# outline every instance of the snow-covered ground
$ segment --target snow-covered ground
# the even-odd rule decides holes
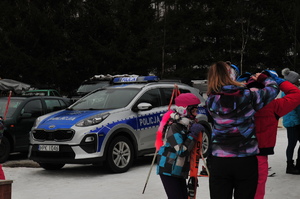
[[[155,172],[155,166],[152,171],[145,193],[141,194],[150,168],[152,157],[145,157],[136,161],[134,167],[125,173],[119,174],[110,174],[101,168],[88,165],[67,165],[62,170],[56,171],[46,171],[40,168],[16,167],[4,167],[6,178],[13,181],[12,188],[12,199],[101,199],[105,199],[109,198],[114,199],[165,199],[166,197],[159,178]],[[277,145],[275,148],[275,155],[269,156],[269,165],[271,168],[270,173],[276,172],[275,177],[269,177],[267,182],[266,195],[265,199],[300,199],[300,187],[299,189],[300,176],[286,174],[285,171],[286,162],[285,157],[285,149],[287,144],[286,135],[286,130],[283,128],[278,128],[278,134]],[[208,178],[200,176],[199,180],[198,199],[209,199]]]

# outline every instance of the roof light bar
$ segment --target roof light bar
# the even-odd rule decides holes
[[[118,77],[113,79],[113,83],[116,84],[133,83],[138,83],[151,82],[155,82],[159,80],[160,79],[156,76],[134,76],[130,77]]]

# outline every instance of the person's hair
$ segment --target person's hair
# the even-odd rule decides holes
[[[228,65],[227,63],[222,61],[218,61],[210,66],[208,73],[208,78],[207,76],[208,84],[208,89],[207,93],[208,95],[213,92],[219,92],[222,86],[228,85],[243,86],[243,84],[239,82],[232,80],[228,71]]]

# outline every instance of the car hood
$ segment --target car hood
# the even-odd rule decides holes
[[[100,114],[110,111],[108,110],[65,110],[58,112],[49,116],[45,118],[40,122],[36,128],[40,128],[50,130],[52,130],[60,128],[70,128],[77,123],[82,120],[90,117],[94,115]]]

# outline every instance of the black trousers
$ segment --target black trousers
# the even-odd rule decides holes
[[[161,180],[163,184],[165,191],[168,197],[168,199],[186,199],[188,198],[187,189],[186,179],[182,178],[178,178],[164,175],[160,175]]]
[[[286,128],[287,130],[288,145],[287,146],[286,153],[287,161],[293,161],[294,151],[298,141],[300,142],[300,125],[299,125],[292,127],[288,127]],[[299,159],[300,161],[300,146],[297,151],[297,159]]]
[[[208,165],[210,173],[209,183],[210,195],[211,199],[232,199],[232,195],[234,195],[234,199],[253,199],[255,195],[258,181],[258,165],[256,156],[249,157],[244,157],[234,158],[228,157],[224,158],[220,157],[209,157],[208,161]]]

